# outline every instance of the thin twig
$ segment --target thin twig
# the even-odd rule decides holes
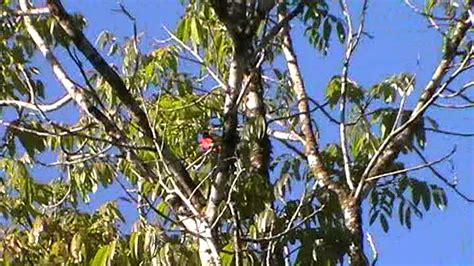
[[[366,232],[366,234],[367,240],[369,244],[373,254],[373,258],[371,264],[371,266],[375,266],[378,259],[378,252],[375,245],[374,240],[372,236],[369,232]]]
[[[451,182],[437,171],[433,166],[428,166],[428,167],[434,175],[442,181],[448,186],[454,190],[456,194],[457,194],[465,200],[470,203],[474,203],[474,199],[467,196],[460,191],[459,190],[456,185],[458,184],[454,183]],[[420,150],[415,147],[414,148],[415,152],[416,152],[423,162],[428,163],[428,161],[424,156]]]
[[[424,129],[428,131],[431,131],[437,133],[443,134],[456,136],[463,137],[474,137],[474,133],[468,133],[456,132],[444,130],[432,128],[425,127]]]
[[[221,79],[211,67],[207,65],[207,64],[199,54],[190,47],[187,45],[182,41],[175,35],[165,27],[163,27],[170,37],[191,54],[201,65],[205,66],[205,67],[207,71],[216,82],[223,88],[227,88],[227,86],[225,82]]]
[[[308,220],[315,216],[316,214],[320,212],[324,209],[325,205],[321,205],[320,207],[307,216],[305,217],[299,222],[293,226],[277,234],[270,237],[254,238],[244,238],[242,239],[243,241],[257,243],[270,241],[275,240],[284,236],[290,232],[301,226],[303,224]]]
[[[26,102],[18,100],[0,100],[0,106],[15,106],[23,108],[25,108],[36,111],[40,111],[45,113],[50,112],[57,110],[68,103],[69,103],[72,98],[69,94],[66,94],[66,95],[62,97],[58,100],[52,103],[48,104],[39,104]]]
[[[421,169],[430,167],[444,161],[454,154],[456,150],[456,148],[454,148],[451,152],[439,159],[431,162],[425,162],[424,164],[412,167],[385,173],[375,176],[366,179],[366,181],[370,181],[379,179],[385,177],[389,176],[402,174],[413,171],[419,170]]]
[[[418,104],[415,110],[407,121],[387,136],[370,160],[366,168],[358,185],[357,189],[355,193],[356,198],[360,196],[365,180],[376,163],[381,155],[392,141],[394,139],[405,130],[409,128],[414,122],[418,120],[421,115],[425,112],[427,108],[431,106],[438,97],[456,77],[464,71],[466,66],[468,62],[467,57],[460,65],[450,76],[446,81],[439,86],[439,89],[433,88],[434,84],[433,80],[429,82],[425,91],[430,89],[435,90],[432,94],[430,94],[428,99],[422,99]],[[446,69],[449,65],[450,60],[444,59],[438,67],[437,71],[434,73],[438,75],[432,79],[442,79],[444,73],[439,71],[447,71]],[[473,53],[474,49],[471,49],[471,53]],[[442,81],[438,81],[439,83]]]

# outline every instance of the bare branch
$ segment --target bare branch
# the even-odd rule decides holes
[[[438,108],[453,109],[465,109],[472,108],[474,107],[474,103],[462,104],[447,104],[433,103],[433,106],[440,107]]]
[[[288,25],[285,25],[280,33],[283,39],[282,48],[286,61],[293,87],[298,103],[299,118],[302,133],[305,139],[305,154],[310,168],[315,176],[323,185],[328,187],[331,191],[337,191],[336,194],[341,194],[343,189],[337,183],[330,179],[329,175],[322,162],[321,154],[319,153],[318,146],[311,121],[309,110],[308,98],[304,84],[303,78],[298,64],[296,55],[293,46]],[[279,15],[280,20],[283,20],[286,16],[285,12],[281,11]]]
[[[372,235],[368,232],[366,232],[366,234],[367,240],[371,248],[373,254],[373,258],[371,264],[371,266],[375,266],[378,259],[378,252],[375,245]]]
[[[462,93],[464,92],[468,89],[472,87],[474,87],[474,80],[463,85],[463,87],[458,91],[453,90],[449,88],[445,89],[450,92],[452,93],[448,95],[441,94],[440,97],[441,98],[452,98],[458,96],[462,97],[465,100],[472,103],[474,101],[470,99]]]
[[[0,19],[2,19],[9,16],[15,16],[20,17],[29,16],[33,16],[46,15],[50,13],[49,10],[50,9],[46,7],[43,7],[39,8],[33,8],[25,11],[21,10],[8,11],[4,11],[1,15],[0,13]]]
[[[269,237],[255,238],[244,238],[241,240],[248,242],[258,243],[262,242],[266,242],[278,239],[284,236],[294,230],[298,228],[307,221],[313,217],[324,209],[325,205],[321,205],[318,209],[315,210],[307,216],[305,217],[293,226],[288,228],[281,232],[275,235]]]
[[[286,14],[280,18],[278,24],[269,30],[267,35],[262,39],[256,50],[256,52],[258,52],[266,47],[271,40],[280,33],[281,30],[288,25],[290,21],[304,11],[304,8],[306,4],[310,2],[311,1],[306,0],[302,0],[292,11],[287,14]]]
[[[274,138],[282,140],[299,141],[301,141],[301,137],[293,132],[286,132],[274,130],[270,128],[267,129],[267,134],[273,137]]]
[[[457,188],[456,183],[451,182],[441,174],[432,166],[428,166],[428,167],[435,176],[443,182],[449,187],[453,189],[455,193],[465,200],[470,203],[474,203],[474,198],[470,198],[464,194]],[[428,161],[424,156],[420,150],[415,147],[414,148],[415,152],[416,152],[423,162],[428,163]]]
[[[221,87],[221,88],[226,89],[227,87],[225,83],[211,67],[207,65],[207,64],[197,52],[192,49],[165,27],[163,27],[170,37],[172,39],[177,42],[177,43],[191,54],[197,61],[200,64],[204,66],[209,74]]]
[[[423,164],[416,166],[412,167],[385,173],[375,176],[367,178],[366,181],[370,181],[377,180],[384,177],[402,174],[418,170],[425,168],[427,168],[442,162],[446,160],[454,154],[456,150],[456,148],[453,149],[453,150],[446,155],[439,159],[431,162],[426,162]]]
[[[443,134],[456,136],[463,137],[474,137],[474,133],[465,133],[449,131],[440,129],[430,128],[425,127],[424,129],[428,131],[431,131],[437,133]]]
[[[71,94],[67,94],[55,102],[48,104],[38,104],[26,102],[18,100],[0,100],[0,106],[14,106],[22,108],[26,108],[32,110],[46,113],[49,112],[55,111],[67,104],[73,98],[69,95]]]
[[[363,32],[365,23],[366,11],[368,7],[368,0],[365,0],[362,9],[360,26],[356,35],[353,35],[352,20],[348,8],[346,0],[340,0],[340,5],[346,20],[348,27],[348,38],[346,42],[346,48],[341,81],[341,91],[340,114],[339,132],[340,138],[340,142],[343,158],[344,170],[347,184],[350,190],[354,190],[354,186],[351,175],[350,166],[350,160],[347,148],[346,115],[346,91],[348,80],[350,62],[353,54],[360,40],[362,32]]]

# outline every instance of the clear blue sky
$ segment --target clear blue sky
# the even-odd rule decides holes
[[[440,36],[436,31],[427,27],[427,23],[420,17],[412,12],[401,0],[372,0],[369,7],[366,30],[375,38],[363,40],[354,59],[350,76],[360,84],[368,87],[390,75],[405,72],[416,73],[418,91],[427,82],[440,57]],[[467,203],[447,189],[449,203],[446,211],[440,211],[434,208],[421,220],[414,218],[412,231],[400,226],[397,217],[390,221],[390,231],[386,235],[377,223],[370,227],[366,225],[366,230],[373,233],[380,257],[377,265],[474,265],[474,205]],[[342,46],[334,40],[326,58],[315,51],[302,36],[303,27],[293,22],[295,29],[294,34],[296,48],[310,95],[316,99],[321,100],[325,86],[331,77],[341,72]],[[185,11],[176,0],[146,0],[134,1],[130,0],[123,2],[134,16],[138,17],[138,30],[145,33],[143,43],[150,44],[153,40],[166,38],[162,25],[172,29],[180,15]],[[426,156],[433,160],[441,157],[451,150],[453,145],[457,145],[457,152],[453,158],[460,188],[467,194],[474,196],[474,178],[473,139],[448,137],[429,133]],[[111,10],[117,8],[116,1],[110,0],[65,1],[67,9],[82,12],[90,22],[86,32],[89,38],[94,41],[100,31],[107,30],[125,36],[132,34],[132,27],[126,17]],[[442,129],[457,129],[467,132],[474,132],[474,127],[472,123],[473,111],[449,111],[437,109],[428,113],[438,119]],[[320,121],[321,116],[318,120],[321,127],[323,146],[334,139],[338,130],[325,121]],[[411,176],[437,183],[436,179],[427,171],[421,171]],[[103,201],[115,195],[101,193],[97,197]],[[420,162],[410,157],[406,159],[407,165],[415,165]],[[450,177],[447,163],[438,168]],[[59,87],[51,80],[51,86]],[[361,1],[348,1],[353,4]],[[408,103],[413,105],[415,98]],[[366,213],[364,219],[368,221]]]

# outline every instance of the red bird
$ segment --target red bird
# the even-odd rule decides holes
[[[213,136],[208,133],[209,132],[204,132],[202,135],[201,139],[200,139],[199,143],[201,150],[206,151],[213,148],[215,144],[215,142]]]

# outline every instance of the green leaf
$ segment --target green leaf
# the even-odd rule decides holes
[[[139,241],[141,233],[139,232],[133,232],[130,237],[129,243],[129,247],[132,252],[132,255],[135,257],[133,258],[139,259],[140,257],[140,250]]]
[[[70,251],[72,255],[76,260],[81,261],[81,255],[82,257],[81,251],[81,247],[83,243],[82,241],[82,237],[80,233],[76,233],[71,240]]]
[[[336,28],[339,40],[341,43],[345,41],[346,35],[345,30],[343,25],[339,20],[336,25]]]
[[[376,210],[371,216],[369,221],[369,225],[372,225],[374,221],[375,221],[378,216],[380,212],[380,210]]]
[[[19,131],[18,133],[17,131],[17,136],[19,139],[21,143],[29,155],[32,157],[34,156],[36,152],[40,152],[44,151],[45,147],[45,145],[43,137],[41,137],[35,134],[27,132]]]
[[[424,126],[424,120],[420,119],[421,120],[418,120],[414,126],[414,135],[417,141],[418,146],[422,149],[424,149],[426,141],[426,134]]]
[[[201,38],[202,34],[201,33],[201,28],[200,24],[197,19],[198,18],[193,17],[192,19],[191,17],[190,31],[191,29],[191,39],[197,44],[201,44],[202,39]]]
[[[399,202],[399,207],[398,212],[400,224],[403,225],[404,223],[404,212],[405,214],[404,210],[405,200],[403,199],[402,198],[400,204]]]
[[[418,205],[421,199],[421,193],[420,188],[418,184],[418,181],[413,181],[411,184],[410,188],[411,188],[413,204],[414,202],[415,206],[419,206]]]
[[[385,233],[387,233],[389,229],[388,221],[387,220],[385,216],[386,215],[380,214],[380,222],[383,229]]]
[[[412,208],[408,207],[405,212],[405,223],[408,229],[411,229],[411,209]]]
[[[375,190],[374,189],[371,193],[370,202],[371,205],[377,205],[379,201],[379,195],[377,191]]]
[[[330,23],[329,19],[327,19],[324,21],[323,28],[323,37],[326,42],[329,40],[332,28],[331,24]]]
[[[436,121],[436,120],[430,117],[427,116],[425,117],[432,126],[434,129],[439,129],[439,125]]]
[[[101,247],[97,252],[91,264],[91,266],[108,266],[108,262],[110,254],[110,249],[109,245],[108,245]]]
[[[432,185],[432,195],[434,203],[438,209],[443,210],[447,207],[447,198],[443,189],[434,185]]]
[[[233,265],[234,254],[233,247],[234,244],[231,242],[224,246],[221,253],[220,252],[220,256],[222,260],[222,265],[225,266],[229,266]]]
[[[420,183],[421,196],[424,207],[426,211],[428,211],[430,207],[431,203],[431,196],[430,191],[428,185],[424,182],[420,182],[419,185]]]
[[[426,2],[425,9],[425,13],[430,14],[437,3],[437,0],[427,0]]]

